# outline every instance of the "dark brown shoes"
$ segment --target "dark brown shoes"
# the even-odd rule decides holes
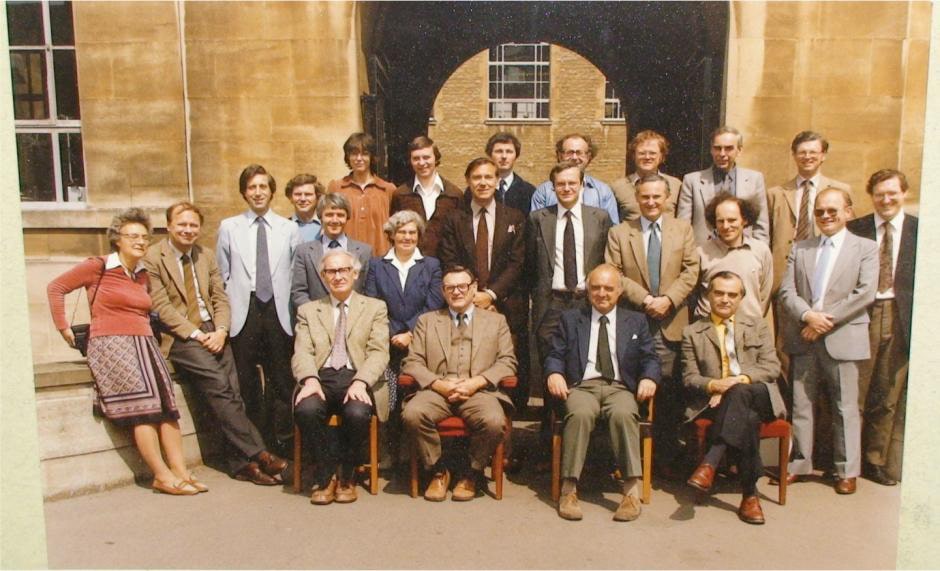
[[[759,500],[760,499],[756,496],[747,496],[743,498],[737,513],[739,518],[746,523],[757,525],[765,524],[765,520]]]
[[[439,502],[446,500],[446,495],[450,482],[450,472],[446,469],[434,474],[424,494],[424,498],[429,501]]]
[[[281,475],[283,471],[287,468],[288,464],[287,460],[267,451],[263,451],[256,455],[256,459],[257,463],[263,472],[272,477],[277,477]]]
[[[257,485],[272,486],[280,483],[269,475],[262,471],[257,463],[253,461],[247,464],[233,476],[236,480],[243,481],[247,481]]]
[[[336,499],[337,481],[333,476],[325,486],[321,486],[313,491],[310,500],[311,503],[317,505],[326,505],[331,503]]]
[[[842,478],[837,480],[834,487],[837,494],[844,495],[854,494],[856,491],[856,477],[851,477],[849,478]]]
[[[696,469],[687,481],[687,484],[696,489],[703,492],[708,492],[713,484],[715,473],[715,468],[707,463],[701,463]]]
[[[804,477],[801,475],[789,473],[787,477],[787,486],[791,485],[795,483],[803,481]],[[775,477],[769,477],[769,484],[775,486],[779,485],[779,479]]]
[[[888,475],[883,466],[870,465],[866,465],[863,471],[863,475],[869,480],[884,486],[893,486],[897,485],[897,481]]]

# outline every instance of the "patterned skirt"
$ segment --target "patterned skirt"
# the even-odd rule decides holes
[[[176,404],[170,375],[166,363],[154,338],[149,336],[114,335],[89,338],[88,347],[88,364],[94,376],[97,400],[96,407],[105,417],[119,425],[133,425],[175,420],[180,417]]]

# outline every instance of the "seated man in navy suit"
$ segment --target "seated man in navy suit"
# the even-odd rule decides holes
[[[591,433],[599,415],[608,423],[614,456],[624,475],[623,498],[614,516],[614,521],[631,521],[640,516],[639,481],[642,471],[640,460],[639,403],[653,397],[660,377],[660,365],[645,316],[617,305],[623,291],[620,272],[610,264],[601,264],[590,273],[587,280],[588,298],[592,307],[571,309],[563,313],[544,365],[548,393],[563,402],[564,421],[562,467],[562,487],[558,513],[563,519],[580,520],[582,515],[577,496],[577,482],[582,470]]]

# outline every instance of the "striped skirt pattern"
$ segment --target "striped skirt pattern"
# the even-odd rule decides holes
[[[134,425],[180,419],[176,404],[170,375],[165,361],[154,338],[150,336],[113,335],[89,338],[88,347],[88,364],[94,376],[97,396],[97,407],[105,417],[119,425]]]

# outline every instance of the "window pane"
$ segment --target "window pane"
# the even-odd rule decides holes
[[[508,65],[504,67],[504,79],[507,81],[526,82],[535,81],[536,72],[533,66],[515,65]]]
[[[43,33],[42,12],[41,2],[17,2],[6,2],[9,45],[14,46],[28,45],[33,46],[45,44]]]
[[[45,52],[38,50],[11,50],[10,56],[11,62],[14,103],[14,118],[18,120],[41,119],[49,119],[48,95],[47,90]]]
[[[51,25],[51,32],[52,42],[54,46],[74,46],[74,34],[71,2],[63,1],[50,1],[49,5]]]
[[[53,155],[51,134],[45,133],[20,133],[16,134],[20,184],[20,193],[21,201],[56,201],[55,182],[53,168]]]
[[[55,77],[56,103],[58,119],[69,119],[76,120],[80,119],[80,110],[77,77],[75,51],[70,49],[58,49],[53,51],[53,64]]]
[[[504,83],[504,97],[512,99],[530,99],[535,97],[534,89],[534,85],[530,83]]]
[[[534,61],[535,57],[535,46],[531,45],[504,45],[503,61]]]
[[[66,201],[85,201],[85,179],[83,159],[82,137],[80,133],[59,133],[59,143],[61,178],[64,191],[64,197]]]

